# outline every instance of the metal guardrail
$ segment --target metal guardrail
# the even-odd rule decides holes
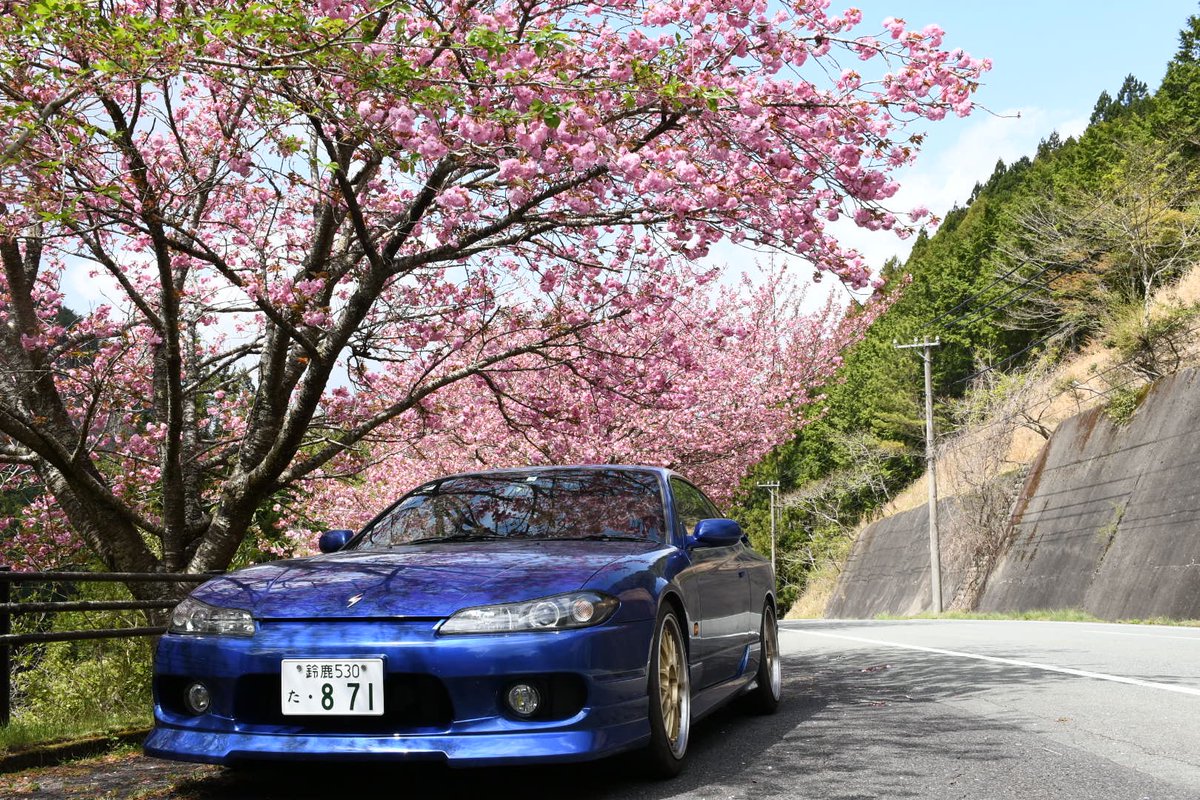
[[[14,583],[84,583],[117,582],[199,583],[211,579],[214,574],[132,573],[108,573],[67,571],[53,572],[14,572],[8,567],[0,567],[0,726],[8,725],[11,715],[11,649],[23,644],[125,638],[162,635],[166,627],[140,627],[62,631],[21,634],[12,634],[12,617],[23,614],[80,611],[135,610],[167,610],[177,604],[173,601],[81,601],[13,602],[11,589]]]

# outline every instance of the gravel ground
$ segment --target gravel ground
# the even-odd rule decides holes
[[[186,788],[220,776],[220,768],[166,762],[142,757],[139,750],[128,748],[108,755],[81,760],[58,766],[37,768],[0,776],[0,798],[36,798],[40,800],[92,800],[124,798],[143,800],[154,798],[190,797]]]

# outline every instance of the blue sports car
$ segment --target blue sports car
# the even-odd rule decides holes
[[[521,469],[458,475],[429,482],[406,495],[357,533],[331,530],[320,538],[321,555],[254,566],[207,581],[177,607],[157,649],[154,680],[155,726],[144,746],[148,754],[164,758],[225,764],[276,759],[437,759],[455,766],[585,760],[639,748],[653,773],[670,777],[683,766],[692,723],[737,696],[760,713],[774,712],[782,693],[773,574],[769,561],[750,549],[738,523],[724,518],[700,490],[670,470],[645,467],[589,466]]]

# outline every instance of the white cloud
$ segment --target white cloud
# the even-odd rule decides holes
[[[990,177],[998,160],[1010,163],[1035,153],[1039,142],[1057,130],[1062,138],[1079,135],[1088,125],[1087,119],[1063,117],[1039,108],[1026,108],[973,118],[962,123],[958,137],[937,148],[938,137],[946,132],[939,129],[930,134],[930,142],[915,164],[895,175],[902,188],[887,204],[900,216],[916,206],[924,206],[941,218],[956,205],[965,204],[976,184],[984,182]],[[889,232],[874,232],[861,229],[848,220],[841,220],[831,228],[845,245],[854,247],[864,254],[873,268],[878,269],[891,255],[906,257],[912,246],[912,240],[901,240]]]
[[[1024,156],[1033,156],[1039,143],[1056,130],[1063,139],[1081,134],[1089,122],[1086,118],[1072,117],[1038,108],[1023,108],[988,114],[981,112],[966,120],[948,120],[935,127],[916,163],[895,174],[902,188],[886,205],[902,218],[914,207],[923,206],[942,218],[956,205],[965,205],[977,183],[983,183],[992,175],[998,159],[1010,164]],[[855,248],[865,256],[869,265],[877,272],[890,256],[907,257],[915,239],[901,240],[893,232],[865,230],[844,218],[829,227],[844,245]],[[724,280],[732,285],[745,273],[755,274],[757,263],[766,263],[770,256],[746,247],[723,242],[713,248],[709,261],[727,266]],[[823,303],[830,293],[843,294],[845,290],[837,279],[826,275],[823,283],[809,292],[807,300],[815,307]],[[811,272],[812,266],[803,260],[776,255],[776,260],[785,262],[795,269]]]

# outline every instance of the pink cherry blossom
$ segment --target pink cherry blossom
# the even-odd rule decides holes
[[[987,60],[942,48],[943,31],[890,19],[863,36],[858,12],[829,15],[827,0],[655,0],[393,3],[380,0],[114,1],[106,3],[8,4],[0,22],[2,107],[6,127],[0,195],[0,489],[31,501],[3,521],[5,560],[47,566],[83,547],[115,570],[225,568],[251,533],[278,550],[284,530],[355,521],[413,480],[439,471],[542,461],[633,461],[678,466],[724,497],[753,461],[788,436],[831,371],[839,348],[858,337],[880,307],[802,314],[795,279],[775,270],[735,292],[700,262],[728,243],[790,255],[814,271],[862,288],[875,278],[860,254],[839,244],[827,224],[842,218],[909,236],[924,213],[887,207],[898,189],[891,172],[915,158],[927,121],[969,112]],[[69,309],[62,287],[85,285],[105,301]]]

